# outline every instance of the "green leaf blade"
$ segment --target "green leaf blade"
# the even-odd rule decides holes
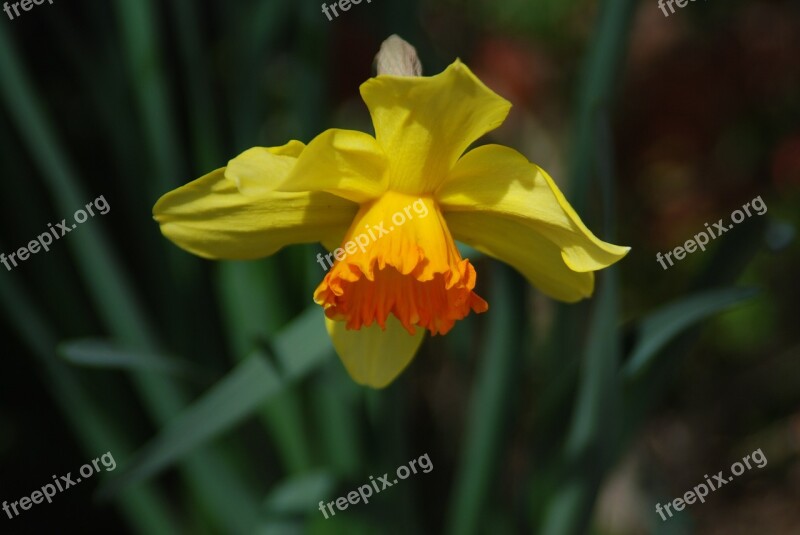
[[[639,337],[627,363],[623,368],[623,377],[628,380],[636,378],[651,365],[661,349],[676,336],[695,324],[717,313],[732,307],[755,296],[759,291],[748,288],[727,288],[720,290],[714,290],[701,293],[665,305],[642,320],[639,329]]]

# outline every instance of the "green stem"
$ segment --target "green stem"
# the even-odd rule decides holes
[[[619,315],[618,283],[615,268],[608,268],[598,277],[600,284],[599,294],[592,303],[592,312],[587,343],[582,357],[577,400],[568,432],[563,457],[562,483],[547,505],[540,531],[546,535],[557,535],[585,533],[588,529],[598,488],[613,459],[613,436],[622,430],[618,420],[621,394],[617,373],[621,357],[620,334],[617,323]],[[634,5],[633,0],[610,0],[603,5],[594,39],[591,45],[579,98],[573,159],[575,163],[571,175],[571,202],[579,213],[587,213],[590,188],[598,185],[601,195],[604,220],[604,238],[612,241],[614,232],[614,174],[609,120],[614,86],[624,58]]]
[[[4,82],[0,87],[7,109],[40,169],[55,205],[63,213],[72,213],[89,199],[78,181],[71,165],[38,103],[37,96],[17,58],[13,44],[9,39],[4,26],[0,26],[0,69]],[[106,237],[98,225],[86,224],[68,241],[79,271],[101,316],[111,334],[128,347],[162,353],[153,331],[121,268],[114,255]],[[192,487],[202,499],[203,505],[226,530],[240,531],[248,529],[256,518],[256,502],[232,473],[222,473],[221,460],[208,452],[198,452],[189,456],[183,467]],[[143,373],[135,373],[132,378],[146,407],[154,421],[163,425],[187,403],[188,397],[182,389],[168,379]],[[230,485],[227,489],[220,482]]]
[[[3,304],[2,311],[14,311],[6,316],[31,352],[40,361],[42,373],[55,402],[81,442],[85,453],[93,456],[102,451],[109,451],[118,459],[126,458],[134,448],[103,414],[95,408],[99,406],[83,388],[72,370],[61,362],[55,354],[57,340],[51,328],[26,294],[15,286],[5,274],[0,280],[0,300]],[[130,525],[141,534],[166,534],[175,533],[177,524],[165,504],[165,500],[149,484],[127,489],[121,496],[118,505]]]
[[[608,0],[602,4],[600,16],[594,38],[589,47],[589,52],[582,78],[574,127],[575,137],[572,148],[571,161],[575,163],[571,169],[569,184],[570,193],[568,197],[572,205],[578,213],[583,214],[586,210],[597,156],[595,142],[600,111],[610,108],[615,84],[621,72],[621,67],[625,56],[634,5],[633,0]]]
[[[460,460],[454,487],[455,491],[450,503],[446,533],[461,535],[482,532],[481,522],[492,483],[502,456],[505,439],[506,419],[510,409],[520,362],[525,328],[524,292],[517,276],[504,266],[494,265],[492,272],[492,313],[489,317],[488,336],[482,351],[476,384],[470,404],[468,426],[463,454]]]

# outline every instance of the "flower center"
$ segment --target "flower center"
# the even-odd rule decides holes
[[[476,281],[476,273],[469,261],[461,258],[440,211],[433,199],[389,191],[378,199],[362,205],[344,239],[343,245],[331,254],[336,261],[316,290],[313,299],[323,307],[328,318],[346,322],[347,329],[359,329],[376,321],[384,329],[389,314],[393,314],[410,334],[415,334],[415,325],[427,329],[433,334],[445,334],[471,310],[479,314],[488,310],[488,304],[472,291]]]

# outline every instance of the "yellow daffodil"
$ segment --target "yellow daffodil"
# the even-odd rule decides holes
[[[514,267],[545,295],[572,303],[593,294],[594,273],[620,260],[630,248],[604,243],[587,229],[549,176],[514,149],[490,144],[465,152],[472,143],[504,122],[511,104],[490,90],[459,59],[435,77],[409,76],[418,73],[381,68],[379,56],[379,75],[362,84],[359,91],[372,117],[375,135],[343,129],[327,129],[307,145],[295,140],[281,147],[251,148],[217,170],[162,196],[153,211],[164,235],[185,250],[209,259],[252,259],[271,255],[287,244],[320,242],[331,251],[344,244],[369,241],[365,247],[349,247],[346,254],[338,254],[313,295],[324,310],[328,332],[349,374],[356,382],[377,388],[385,387],[407,366],[419,348],[426,331],[443,335],[470,312],[485,312],[489,305],[475,293],[476,273],[469,261],[461,258],[454,240],[459,240]],[[418,68],[415,57],[405,58],[412,71]]]

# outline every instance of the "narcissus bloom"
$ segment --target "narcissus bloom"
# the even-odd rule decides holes
[[[288,244],[320,242],[330,251],[381,224],[388,230],[393,215],[414,203],[425,203],[429,216],[411,218],[365,247],[335,262],[314,293],[314,300],[324,309],[327,327],[335,348],[352,378],[358,383],[378,388],[386,386],[407,366],[419,348],[426,331],[443,335],[470,312],[485,313],[489,304],[475,293],[476,273],[469,261],[461,258],[454,240],[459,240],[514,267],[542,292],[561,301],[574,302],[592,295],[595,272],[620,260],[630,248],[604,243],[587,229],[549,176],[517,151],[498,145],[484,145],[464,153],[472,143],[504,122],[511,104],[490,90],[458,59],[443,72],[431,77],[380,74],[362,84],[359,91],[372,117],[375,134],[330,128],[306,145],[296,140],[280,147],[252,147],[221,168],[161,197],[153,211],[164,235],[189,252],[209,259],[253,259],[271,255]]]

